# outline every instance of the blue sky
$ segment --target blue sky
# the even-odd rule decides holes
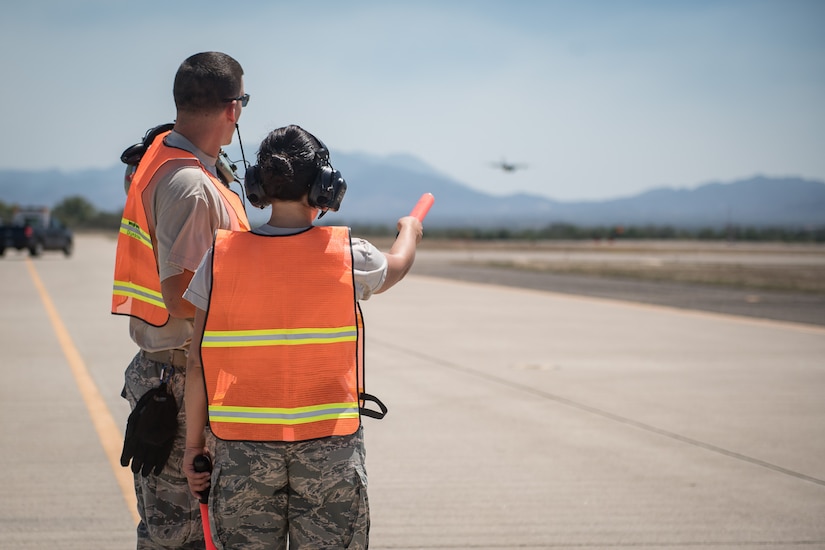
[[[171,84],[180,61],[198,51],[220,49],[244,65],[246,89],[253,97],[239,122],[247,159],[253,157],[261,138],[272,128],[296,122],[319,137],[335,152],[358,152],[379,155],[405,153],[478,190],[495,194],[529,192],[560,200],[600,199],[626,196],[660,186],[691,187],[712,181],[730,181],[758,174],[825,179],[825,0],[676,1],[587,0],[573,1],[316,1],[312,2],[179,0],[130,2],[29,0],[6,6],[0,24],[2,132],[0,168],[66,170],[116,165],[122,149],[138,140],[147,128],[174,118]],[[527,170],[506,174],[490,166],[501,159],[528,164]],[[233,158],[241,158],[236,142],[227,149]]]

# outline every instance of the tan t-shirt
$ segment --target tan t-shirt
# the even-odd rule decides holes
[[[155,180],[151,186],[154,193],[147,216],[157,241],[157,252],[160,280],[164,280],[185,270],[195,272],[205,252],[211,247],[213,234],[218,229],[231,229],[231,220],[221,198],[220,192],[211,180],[200,168],[170,162],[154,176]],[[154,327],[133,316],[130,320],[130,334],[134,342],[144,351],[156,351],[188,347],[193,328],[193,319],[170,318],[167,324],[162,327]],[[205,154],[182,135],[173,131],[166,139],[167,145],[180,148],[190,152],[211,172],[215,175],[216,158]]]

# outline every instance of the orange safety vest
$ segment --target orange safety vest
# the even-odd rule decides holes
[[[361,414],[381,418],[387,409],[374,397],[363,393],[362,337],[360,312],[355,295],[352,254],[349,229],[345,227],[313,227],[299,234],[287,236],[269,236],[218,230],[213,249],[213,281],[200,351],[207,395],[209,421],[212,432],[221,439],[260,441],[301,441],[330,436],[350,435],[359,428]],[[360,407],[364,400],[375,400],[384,412],[380,415]]]
[[[138,165],[128,192],[117,243],[111,313],[137,317],[154,326],[163,326],[168,322],[169,316],[162,297],[157,258],[155,250],[156,238],[152,233],[148,222],[146,204],[151,198],[146,192],[155,176],[165,163],[172,161],[184,161],[202,169],[219,191],[224,205],[230,216],[231,229],[249,231],[249,223],[241,199],[207,170],[191,152],[165,145],[164,138],[171,132],[165,132],[157,137],[152,143]]]

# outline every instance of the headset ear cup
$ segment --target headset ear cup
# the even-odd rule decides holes
[[[247,168],[244,180],[244,186],[247,198],[253,206],[261,209],[265,208],[268,204],[265,199],[266,196],[262,186],[260,170],[256,164]]]
[[[318,172],[317,176],[308,189],[307,201],[310,206],[328,211],[338,211],[346,191],[347,185],[340,172],[333,168],[329,159],[329,150],[323,142],[313,135],[309,134],[318,145],[314,157]]]
[[[346,183],[340,172],[336,170],[329,165],[325,165],[320,168],[317,176],[310,188],[308,195],[308,202],[311,206],[327,210],[336,211],[339,209],[346,190]]]
[[[319,168],[318,173],[309,190],[308,197],[308,201],[311,206],[321,208],[326,208],[328,203],[331,199],[331,179],[330,174],[331,170],[329,166],[323,166]]]

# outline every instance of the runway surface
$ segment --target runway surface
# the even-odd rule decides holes
[[[803,293],[797,291],[760,289],[624,277],[586,276],[528,269],[509,269],[495,266],[510,263],[524,266],[547,264],[563,267],[570,264],[611,266],[625,264],[640,266],[653,272],[665,265],[685,267],[701,266],[710,273],[721,267],[736,266],[743,268],[766,267],[773,270],[773,276],[790,271],[813,270],[825,278],[825,249],[821,246],[758,243],[742,244],[655,241],[642,243],[620,242],[613,244],[565,243],[542,247],[525,245],[508,247],[503,243],[438,249],[426,248],[419,253],[414,269],[415,273],[451,279],[549,291],[567,294],[605,298],[687,309],[825,326],[825,294]]]
[[[812,322],[764,319],[525,288],[446,279],[424,274],[424,261],[397,287],[364,303],[367,340],[367,388],[391,408],[384,421],[365,419],[373,549],[576,549],[703,548],[727,550],[825,548],[825,328]],[[127,333],[127,319],[108,314],[114,254],[113,238],[80,235],[71,259],[55,253],[35,260],[11,253],[0,261],[2,413],[0,468],[0,549],[134,549],[135,514],[130,472],[117,464],[129,406],[119,397],[124,369],[136,350]]]

